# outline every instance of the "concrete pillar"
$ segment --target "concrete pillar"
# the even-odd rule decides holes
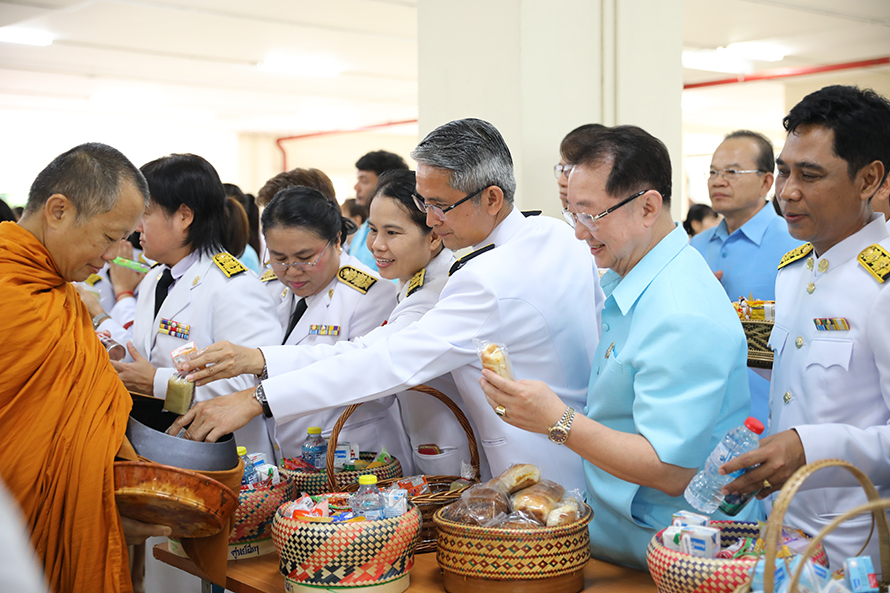
[[[680,0],[418,0],[419,93],[418,97],[420,137],[446,121],[466,117],[477,117],[492,122],[504,136],[512,152],[517,176],[517,203],[521,209],[539,209],[550,215],[559,216],[558,191],[551,167],[559,161],[558,144],[565,134],[583,123],[632,124],[640,126],[665,142],[674,160],[675,212],[679,212],[681,177],[682,5]]]

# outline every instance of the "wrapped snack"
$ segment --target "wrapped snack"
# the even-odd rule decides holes
[[[531,516],[540,523],[545,523],[547,516],[566,492],[562,486],[549,480],[542,480],[535,485],[520,491],[514,495],[511,502],[514,511],[519,511]]]
[[[583,507],[580,501],[580,493],[576,494],[574,492],[563,496],[560,500],[546,516],[545,521],[546,526],[550,527],[569,524],[579,520],[583,515]]]
[[[775,301],[766,301],[750,298],[740,297],[738,302],[732,303],[740,320],[745,321],[755,320],[766,321],[775,321]]]
[[[187,373],[179,370],[168,379],[167,391],[164,404],[164,410],[179,414],[185,414],[193,403],[195,391],[195,385],[185,379]],[[188,361],[197,350],[193,341],[172,351],[171,356],[175,365],[178,369],[180,363]]]
[[[418,475],[399,479],[397,483],[398,487],[407,491],[408,496],[412,497],[423,494],[430,494],[430,488],[426,476],[422,475]]]
[[[382,467],[387,464],[392,462],[392,456],[388,454],[385,445],[381,451],[379,455],[375,458],[376,459],[365,467],[368,469],[372,469],[378,467]],[[358,461],[361,461],[356,459],[356,469],[358,469]]]
[[[508,353],[505,345],[484,340],[473,339],[476,347],[477,353],[480,357],[483,368],[490,370],[505,378],[512,380],[515,379],[509,359]]]
[[[490,521],[500,513],[509,513],[509,501],[504,491],[491,481],[484,484],[477,484],[461,493],[461,498],[466,506],[466,514],[471,521],[461,521],[482,525]]]
[[[540,470],[535,466],[531,464],[515,464],[507,468],[500,476],[494,479],[507,494],[513,494],[521,490],[537,484],[540,480]]]
[[[305,461],[299,457],[290,457],[281,459],[280,464],[281,468],[291,471],[296,471],[310,473],[317,473],[321,471],[312,464]]]
[[[541,528],[543,525],[530,516],[520,512],[516,512],[509,514],[500,514],[490,522],[483,526],[488,527],[506,529],[516,529],[523,530]]]
[[[461,464],[460,479],[456,480],[450,484],[449,492],[468,486],[472,485],[478,472],[476,470],[471,464],[464,460],[461,460]]]

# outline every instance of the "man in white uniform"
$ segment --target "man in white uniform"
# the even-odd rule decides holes
[[[760,464],[727,486],[728,492],[749,492],[763,488],[760,498],[777,491],[800,465],[837,457],[858,467],[873,481],[882,497],[890,496],[890,298],[890,235],[882,215],[873,213],[871,202],[886,178],[890,161],[890,101],[872,91],[844,86],[831,86],[806,96],[782,122],[789,135],[778,160],[776,191],[792,237],[809,242],[784,256],[776,282],[776,322],[768,344],[776,352],[771,383],[769,436],[761,441],[760,448],[724,465],[725,472]],[[784,521],[814,535],[837,515],[867,500],[862,489],[845,470],[821,470],[806,482],[789,507]],[[843,524],[824,540],[832,569],[838,569],[846,558],[855,556],[869,535],[870,515]],[[874,535],[866,551],[878,565],[878,541]]]
[[[259,388],[201,405],[185,416],[192,438],[213,440],[263,412],[260,402],[279,424],[327,408],[385,396],[451,372],[478,433],[481,449],[494,475],[514,463],[533,463],[542,468],[544,476],[570,488],[584,489],[579,457],[540,434],[529,434],[502,421],[488,405],[480,386],[481,366],[474,339],[504,343],[517,378],[544,380],[569,404],[582,409],[586,402],[587,378],[598,340],[602,292],[591,256],[564,222],[545,217],[525,218],[513,204],[515,185],[511,155],[499,132],[487,122],[467,118],[445,124],[428,135],[411,154],[418,161],[416,202],[427,212],[427,222],[452,250],[471,246],[474,251],[456,263],[435,307],[409,327],[366,348],[319,361],[302,369],[263,381]]]

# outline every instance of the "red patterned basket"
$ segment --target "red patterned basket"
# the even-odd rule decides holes
[[[287,592],[327,590],[331,588],[360,588],[367,592],[369,587],[392,583],[386,591],[404,591],[409,585],[408,574],[414,563],[414,553],[422,521],[420,511],[410,503],[408,512],[395,518],[349,523],[318,523],[285,517],[280,509],[276,512],[273,524],[273,539],[280,556],[280,572],[284,575]]]
[[[281,482],[274,486],[262,488],[242,489],[239,494],[239,505],[235,513],[235,524],[229,536],[228,559],[232,560],[263,555],[274,552],[275,548],[272,539],[272,523],[277,509],[283,504],[293,499],[294,489],[293,484],[288,476],[282,475]]]

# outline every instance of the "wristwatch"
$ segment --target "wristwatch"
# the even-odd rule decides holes
[[[553,442],[559,445],[563,445],[568,438],[572,423],[574,418],[575,412],[574,408],[568,407],[563,415],[557,423],[548,429],[548,438]]]
[[[103,311],[91,319],[94,330],[97,330],[100,324],[107,319],[110,319],[111,317],[108,313]]]
[[[255,399],[261,404],[263,411],[264,416],[267,418],[272,418],[273,416],[272,412],[267,401],[262,384],[260,384],[256,389],[254,395]]]

